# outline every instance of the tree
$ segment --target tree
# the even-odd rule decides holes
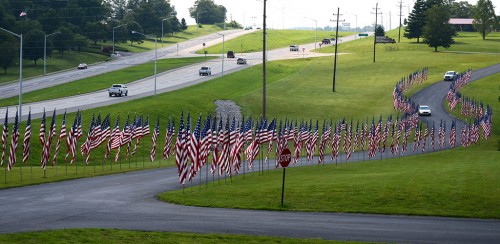
[[[452,2],[450,5],[450,17],[453,18],[473,18],[474,14],[473,9],[473,5],[465,1],[462,1],[458,2]]]
[[[375,36],[385,36],[385,31],[383,26],[379,25],[378,25],[375,31]]]
[[[407,26],[404,28],[405,32],[404,33],[404,37],[411,39],[415,38],[417,39],[417,43],[419,43],[419,40],[422,35],[424,26],[425,26],[425,17],[426,5],[424,1],[422,0],[417,0],[414,5],[414,7],[411,13],[410,14],[409,13]]]
[[[6,74],[7,69],[12,63],[17,56],[18,58],[19,46],[18,41],[13,37],[9,36],[11,35],[6,33],[0,32],[0,65],[4,70],[4,74]]]
[[[429,47],[434,47],[436,52],[438,47],[441,46],[445,48],[449,48],[454,42],[453,37],[457,34],[449,22],[449,12],[446,6],[442,5],[435,5],[426,11],[426,24],[423,30],[423,35],[422,35],[425,39],[425,43],[427,43]]]
[[[225,22],[227,9],[221,5],[217,5],[211,0],[196,0],[193,7],[189,8],[190,16],[196,20],[197,24],[212,24]]]
[[[90,22],[85,25],[85,34],[87,38],[93,41],[94,41],[94,45],[97,45],[97,41],[105,39],[106,35],[106,32],[105,25],[104,25],[100,22]]]
[[[87,46],[88,46],[88,39],[84,36],[79,34],[75,34],[73,40],[73,46],[77,48],[78,52],[81,52],[81,48]]]
[[[188,27],[185,19],[183,17],[181,20],[181,29],[183,30],[187,30]]]
[[[131,43],[132,46],[134,42],[135,42],[139,44],[143,43],[144,36],[140,34],[133,32],[143,32],[141,25],[135,21],[129,21],[126,26],[129,31],[129,36],[128,38]]]
[[[31,60],[34,61],[35,65],[36,66],[38,59],[43,59],[44,53],[44,44],[45,34],[43,31],[35,29],[27,33],[26,36],[23,41],[23,59]]]
[[[73,45],[74,34],[73,33],[69,28],[65,27],[60,27],[60,28],[56,30],[60,32],[60,33],[54,35],[54,39],[53,43],[54,45],[54,49],[58,50],[62,57],[65,51],[69,51]]]
[[[479,32],[484,40],[489,33],[499,27],[499,23],[496,16],[494,12],[494,7],[491,0],[478,0],[477,4],[474,8],[474,16],[473,25],[475,29]]]

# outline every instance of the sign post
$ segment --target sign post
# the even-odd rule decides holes
[[[279,158],[279,162],[281,166],[283,169],[283,175],[282,188],[281,205],[283,208],[284,204],[284,191],[285,181],[286,169],[288,166],[291,160],[291,154],[290,150],[286,147],[281,152]]]

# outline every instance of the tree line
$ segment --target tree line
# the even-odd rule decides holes
[[[456,2],[453,0],[416,0],[412,11],[405,22],[406,22],[404,37],[411,39],[417,39],[417,44],[422,37],[425,43],[432,47],[437,51],[438,46],[448,48],[454,43],[453,37],[457,32],[449,22],[451,17],[460,18],[473,18],[473,28],[479,32],[484,40],[491,31],[497,31],[500,27],[500,17],[496,16],[494,11],[494,7],[491,0],[478,0],[477,5],[471,5],[466,2]]]
[[[171,5],[169,0],[88,0],[84,1],[72,0],[61,1],[19,0],[1,0],[0,5],[0,27],[16,34],[23,35],[23,59],[30,60],[35,63],[44,57],[44,46],[49,57],[54,49],[62,55],[71,49],[80,51],[84,47],[91,45],[97,46],[98,42],[114,41],[121,43],[130,42],[132,46],[135,42],[141,44],[147,36],[161,37],[162,35],[173,34],[187,29],[186,19],[179,20],[175,6]],[[219,22],[225,22],[226,10],[223,6],[214,4],[212,0],[198,0],[190,10],[191,17],[196,16],[198,24],[213,24]],[[4,31],[0,31],[0,65],[6,73],[8,67],[13,63],[19,52],[19,38]],[[111,53],[112,49],[108,47],[101,50],[106,53]]]

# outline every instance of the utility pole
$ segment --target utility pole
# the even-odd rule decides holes
[[[335,92],[336,74],[337,58],[338,54],[337,50],[338,42],[338,28],[339,22],[342,22],[346,20],[339,20],[339,16],[340,16],[339,12],[339,8],[338,7],[337,14],[333,14],[335,17],[335,15],[337,16],[336,20],[330,20],[332,21],[336,21],[336,26],[335,45],[335,52],[334,61],[333,80],[332,91]]]
[[[266,25],[266,17],[267,19],[266,12],[266,4],[267,0],[263,0],[263,57],[262,55],[263,61],[263,89],[262,114],[263,118],[266,118],[266,57],[266,52],[267,48],[266,46],[267,42],[266,38],[267,34]]]
[[[375,17],[374,32],[374,38],[373,55],[373,61],[375,64],[376,60],[376,33],[378,17],[379,16],[377,15],[382,13],[378,13],[379,8],[378,7],[378,3],[376,3],[375,13]]]
[[[400,10],[399,15],[399,25],[398,30],[399,28],[398,33],[398,43],[400,43],[401,30],[402,22],[402,6],[403,8],[402,0],[400,0],[399,5],[396,6],[399,7]]]

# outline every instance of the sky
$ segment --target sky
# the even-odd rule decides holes
[[[414,0],[307,0],[267,0],[267,27],[274,29],[286,29],[296,27],[315,27],[336,26],[335,22],[330,20],[336,20],[337,7],[340,9],[339,24],[349,26],[352,28],[373,25],[375,21],[375,11],[376,5],[378,2],[378,19],[377,23],[382,23],[386,30],[396,28],[399,22],[400,2],[402,2],[402,20],[407,17],[409,12],[413,9]],[[213,0],[215,4],[224,6],[227,10],[227,21],[234,20],[246,27],[255,24],[262,27],[263,5],[263,0]],[[171,5],[175,7],[179,19],[185,18],[188,24],[195,24],[195,20],[189,16],[188,8],[194,5],[195,0],[170,0]],[[497,15],[500,15],[500,0],[492,0]],[[478,0],[467,0],[470,4],[475,5]]]

